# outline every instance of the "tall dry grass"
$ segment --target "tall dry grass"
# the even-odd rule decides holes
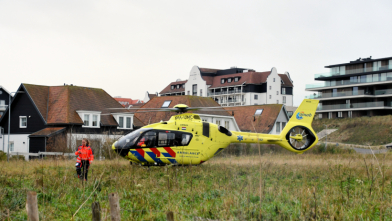
[[[38,193],[40,220],[61,220],[70,219],[84,201],[88,201],[75,216],[75,220],[91,220],[91,202],[96,201],[100,202],[104,220],[109,220],[108,193],[117,192],[120,196],[122,220],[166,220],[166,211],[173,211],[177,220],[207,219],[232,220],[365,220],[391,219],[392,215],[391,205],[392,189],[391,177],[392,155],[388,153],[375,157],[371,155],[348,154],[305,154],[299,155],[275,153],[264,153],[262,157],[262,195],[259,194],[259,156],[223,156],[214,158],[200,166],[186,167],[181,166],[149,167],[131,166],[124,160],[120,159],[94,162],[91,168],[88,182],[84,183],[75,178],[74,161],[56,159],[48,160],[0,162],[0,204],[1,220],[6,220],[5,212],[9,209],[11,219],[27,219],[25,208],[26,191],[32,190]]]

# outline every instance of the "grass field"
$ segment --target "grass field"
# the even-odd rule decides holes
[[[166,220],[166,211],[173,211],[176,220],[317,220],[392,220],[391,200],[392,196],[392,155],[388,153],[375,157],[371,155],[345,154],[308,154],[298,155],[281,153],[275,154],[266,153],[261,156],[261,167],[262,187],[260,196],[260,156],[224,157],[217,157],[200,166],[186,167],[147,167],[131,166],[124,160],[95,161],[91,168],[88,183],[83,183],[75,178],[74,160],[13,161],[9,162],[0,161],[0,203],[1,220],[7,220],[8,211],[11,220],[27,220],[25,205],[26,191],[34,191],[38,193],[40,220],[70,220],[80,206],[87,200],[85,204],[74,217],[74,220],[91,220],[91,205],[94,200],[101,204],[103,220],[110,220],[108,193],[117,192],[120,198],[122,220]]]

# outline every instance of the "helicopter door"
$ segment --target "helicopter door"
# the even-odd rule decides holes
[[[170,147],[183,146],[187,146],[189,143],[192,137],[192,134],[188,133],[181,132],[175,131],[160,131],[158,134],[158,146],[161,147]]]
[[[138,147],[136,148],[149,148],[156,147],[156,132],[154,131],[149,131],[142,135],[140,139],[138,141],[136,146]]]

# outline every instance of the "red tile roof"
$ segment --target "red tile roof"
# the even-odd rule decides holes
[[[28,136],[30,137],[50,137],[57,134],[62,132],[65,131],[66,127],[49,127],[44,129],[43,129],[34,133],[30,135]]]
[[[248,131],[255,132],[255,128],[258,133],[269,133],[273,127],[276,120],[282,108],[283,104],[268,104],[266,105],[243,106],[229,107],[224,107],[224,109],[229,110],[230,113],[234,112],[234,117],[241,131]],[[257,109],[263,109],[262,115],[253,117]]]
[[[97,111],[101,111],[101,124],[104,126],[117,126],[118,124],[110,113],[129,112],[129,110],[123,109],[109,109],[112,108],[123,108],[121,104],[111,97],[107,92],[102,89],[65,85],[67,86],[44,86],[28,84],[22,84],[38,109],[43,118],[48,125],[65,124],[83,124],[83,122],[76,111],[78,110]],[[141,123],[140,121],[134,119],[134,122]]]
[[[128,98],[113,98],[117,101],[124,106],[126,106],[123,103],[127,104],[128,106],[134,104],[138,103],[142,103],[144,102],[138,99],[132,100],[134,99]]]
[[[287,75],[285,74],[278,74],[281,78],[283,82],[282,86],[291,87],[293,87],[293,85],[291,81]]]
[[[249,84],[258,84],[265,83],[267,79],[267,78],[271,72],[270,71],[266,72],[251,72],[239,73],[224,75],[218,76],[214,76],[212,84],[210,88],[224,87],[231,86],[240,85],[244,83]],[[234,78],[235,77],[240,77],[240,78],[236,83],[233,79],[232,82],[228,83],[227,80],[222,85],[221,80],[223,78],[225,79],[230,78]]]
[[[178,93],[186,91],[184,90],[186,89],[181,86],[179,87],[181,88],[177,89],[176,85],[180,85],[184,84],[188,81],[186,79],[185,81],[181,81],[171,82],[166,88],[162,90],[159,94],[174,93]],[[173,85],[175,86],[174,89],[171,89],[172,84]]]
[[[178,104],[185,104],[191,107],[219,107],[221,106],[212,99],[213,98],[207,97],[203,97],[186,95],[182,96],[170,96],[156,97],[152,99],[144,105],[134,114],[145,124],[150,124],[169,120],[171,116],[178,114],[174,112],[144,112],[143,108],[161,108],[164,102],[168,100],[172,100],[168,108],[171,108]],[[193,111],[193,113],[210,114],[216,115],[231,116],[227,111],[207,111]],[[219,110],[224,110],[223,108],[219,108]],[[189,112],[192,113],[192,111]]]

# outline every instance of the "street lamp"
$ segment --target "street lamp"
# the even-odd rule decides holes
[[[11,94],[23,93],[25,92],[20,91],[18,92],[13,92],[9,93],[9,102],[8,106],[9,104],[8,113],[9,111],[8,119],[9,117],[8,122],[8,146],[7,150],[8,148],[7,153],[7,162],[9,162],[9,157],[10,141],[10,124],[11,120],[10,122],[11,114],[10,115],[11,111]]]

